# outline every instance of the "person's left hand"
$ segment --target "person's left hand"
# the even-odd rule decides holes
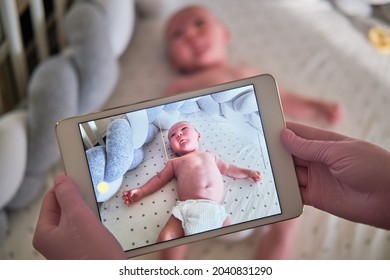
[[[77,187],[70,177],[63,175],[58,175],[55,179],[54,185],[46,194],[43,201],[36,229],[33,240],[33,245],[46,259],[127,259],[120,244],[111,233],[103,225],[84,201]]]

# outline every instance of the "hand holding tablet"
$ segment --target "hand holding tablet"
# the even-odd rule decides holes
[[[286,152],[279,140],[279,133],[285,126],[276,84],[270,75],[262,75],[176,96],[125,106],[61,121],[57,126],[57,134],[66,173],[74,179],[89,207],[118,240],[129,257],[246,229],[297,217],[303,210],[291,155]],[[122,148],[132,141],[130,137],[108,131],[126,124],[128,119],[134,121],[139,115],[155,116],[154,124],[158,131],[149,143],[142,145],[144,156],[139,165],[124,172],[118,187],[106,177],[96,181],[92,156],[100,156],[90,151],[104,148],[105,142],[114,141],[108,136],[115,135],[115,141],[121,137]],[[212,101],[219,109],[211,111],[197,109],[205,100]],[[109,151],[111,157],[120,158],[129,153],[127,148]],[[115,189],[114,194],[103,200],[99,199],[110,189]],[[134,196],[134,189],[142,190],[142,200]],[[100,136],[90,132],[92,125],[99,128]],[[176,232],[178,227],[184,232],[166,237],[166,233]]]
[[[96,216],[85,203],[77,187],[69,176],[61,174],[56,176],[53,187],[47,192],[43,200],[42,206],[33,241],[33,245],[38,251],[48,259],[64,259],[68,260],[97,259],[125,259],[125,254],[121,246],[111,233],[104,227]]]

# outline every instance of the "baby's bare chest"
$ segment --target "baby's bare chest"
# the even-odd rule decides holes
[[[178,195],[180,200],[193,199],[197,199],[201,198],[213,200],[219,202],[221,198],[221,194],[223,193],[223,182],[221,174],[218,168],[214,156],[193,156],[190,158],[182,158],[179,160],[175,161],[174,165],[175,175],[177,179],[177,185]]]
[[[184,175],[187,175],[195,173],[199,173],[206,174],[212,171],[217,168],[216,162],[214,157],[209,155],[206,153],[202,153],[198,154],[191,155],[183,156],[180,158],[174,160],[174,167],[176,178],[178,178]]]

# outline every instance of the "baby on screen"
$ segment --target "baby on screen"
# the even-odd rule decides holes
[[[224,196],[224,188],[222,174],[233,178],[242,179],[248,178],[256,182],[260,181],[262,178],[261,172],[243,168],[226,163],[216,155],[208,151],[203,152],[199,150],[199,141],[202,135],[188,122],[182,121],[173,125],[168,132],[168,138],[172,151],[179,155],[176,158],[169,160],[163,170],[149,180],[146,184],[139,188],[123,192],[123,199],[126,205],[130,206],[144,197],[155,192],[167,184],[171,179],[176,178],[177,182],[177,194],[179,200],[172,210],[172,214],[159,235],[157,242],[169,240],[217,228],[231,224],[230,218],[223,205],[221,204]]]

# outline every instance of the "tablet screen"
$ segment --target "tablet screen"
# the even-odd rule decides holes
[[[172,235],[174,239],[194,235],[281,214],[281,208],[271,162],[267,147],[267,138],[264,134],[262,121],[254,86],[248,85],[184,100],[142,109],[91,121],[79,123],[80,134],[82,138],[101,221],[111,231],[126,251],[151,245],[168,240],[164,232],[174,232],[174,227],[180,226],[183,231]],[[137,189],[148,183],[147,195],[138,200]]]

